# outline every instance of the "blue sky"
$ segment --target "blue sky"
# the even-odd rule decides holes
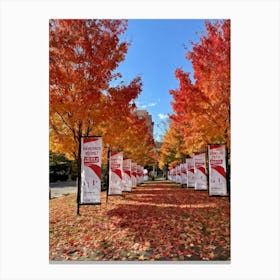
[[[174,20],[170,19],[160,19],[148,20],[134,19],[128,21],[128,28],[123,37],[123,39],[131,42],[126,58],[120,65],[118,69],[123,75],[123,80],[127,83],[139,74],[143,82],[143,90],[137,101],[137,107],[140,109],[146,109],[152,116],[154,123],[154,136],[156,140],[160,140],[160,136],[164,134],[164,130],[167,114],[172,113],[172,108],[170,103],[172,100],[169,90],[178,88],[178,82],[174,75],[176,68],[182,68],[188,72],[193,72],[191,64],[185,57],[187,52],[184,47],[191,49],[190,41],[198,42],[201,31],[205,30],[204,24],[204,20],[178,19]]]

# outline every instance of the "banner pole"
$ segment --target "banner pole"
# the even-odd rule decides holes
[[[79,136],[78,145],[78,184],[77,188],[78,186],[77,195],[77,215],[80,215],[80,211],[79,213],[80,208],[80,204],[81,190],[81,136]]]
[[[206,160],[207,176],[207,180],[208,192],[208,196],[210,196],[210,191],[209,193],[210,189],[210,167],[209,152],[209,144],[207,144]]]
[[[109,191],[109,179],[110,165],[109,167],[110,161],[110,154],[111,154],[110,150],[110,146],[108,147],[107,156],[107,179],[106,177],[107,181],[107,185],[106,196],[106,203],[108,203]]]
[[[226,157],[226,174],[227,186],[227,190],[229,198],[229,202],[231,201],[230,194],[230,172],[229,167],[230,169],[229,164],[229,157],[227,145],[226,143],[225,147],[226,153],[225,151]]]

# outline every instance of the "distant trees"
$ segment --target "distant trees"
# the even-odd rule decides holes
[[[223,142],[227,144],[228,151],[230,152],[230,20],[222,20],[213,22],[205,21],[206,30],[206,34],[203,34],[198,43],[192,43],[193,49],[187,53],[186,58],[191,61],[194,71],[194,83],[190,77],[190,73],[186,73],[181,69],[176,69],[175,75],[179,82],[179,88],[174,90],[170,90],[173,100],[172,105],[174,112],[170,117],[171,121],[171,125],[169,130],[164,137],[164,142],[161,151],[160,162],[162,166],[167,162],[170,163],[178,161],[183,156],[187,156],[204,148],[206,144],[212,142],[219,143]]]
[[[75,178],[75,174],[77,177],[77,167],[76,167],[74,162],[68,159],[64,154],[60,154],[54,153],[50,151],[49,154],[49,166],[50,182],[60,181],[64,181],[70,179],[74,180]]]

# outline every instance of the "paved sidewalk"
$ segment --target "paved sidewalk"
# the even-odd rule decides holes
[[[49,185],[51,192],[51,198],[59,197],[65,195],[73,193],[77,193],[77,182],[75,181],[69,181],[65,182],[58,182],[50,183]],[[163,182],[167,182],[169,181],[164,181],[164,178],[156,178],[155,181],[146,181],[143,183],[150,184],[154,184],[159,181]]]
[[[71,181],[67,182],[60,182],[50,183],[49,185],[51,193],[51,198],[59,197],[65,195],[73,193],[77,193],[77,190],[76,181]]]

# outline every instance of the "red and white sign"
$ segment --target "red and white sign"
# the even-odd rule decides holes
[[[146,181],[148,181],[148,170],[147,169],[143,169],[143,182]]]
[[[168,172],[168,180],[172,182],[173,182],[173,169],[170,169]]]
[[[132,170],[131,174],[132,184],[132,188],[138,187],[137,186],[137,176],[136,178],[137,174],[137,163],[132,162],[132,168],[131,166]]]
[[[81,204],[86,203],[100,203],[101,185],[101,172],[102,150],[102,137],[82,137],[81,140],[81,191],[80,202]]]
[[[137,164],[136,167],[136,181],[138,186],[141,182],[141,169],[140,171],[141,167],[141,166]]]
[[[176,167],[175,167],[171,169],[171,180],[172,182],[176,182]]]
[[[122,180],[123,160],[123,152],[111,152],[111,154],[109,164],[110,168],[109,169],[109,188],[108,195],[122,195]]]
[[[193,158],[186,158],[187,168],[187,187],[195,187],[195,181],[194,166],[194,162]]]
[[[145,182],[144,181],[144,168],[145,167],[141,166],[141,183]]]
[[[209,195],[215,195],[224,196],[228,195],[227,192],[226,168],[226,150],[225,145],[221,144],[217,145],[213,144],[209,145],[208,144],[209,166]]]
[[[142,182],[143,184],[143,167],[141,165],[137,165],[137,183],[139,186]]]
[[[207,190],[207,182],[206,163],[206,153],[199,153],[194,155],[194,163],[195,181],[195,190]]]
[[[131,192],[132,187],[131,172],[131,159],[124,159],[123,162],[123,173],[122,184],[123,188],[122,190],[127,192]]]
[[[176,167],[175,167],[171,170],[173,171],[172,174],[172,180],[175,184],[176,182]]]
[[[177,184],[181,184],[181,165],[180,164],[176,166],[176,182]]]
[[[186,163],[182,163],[181,166],[181,184],[183,185],[187,185],[187,165]]]

